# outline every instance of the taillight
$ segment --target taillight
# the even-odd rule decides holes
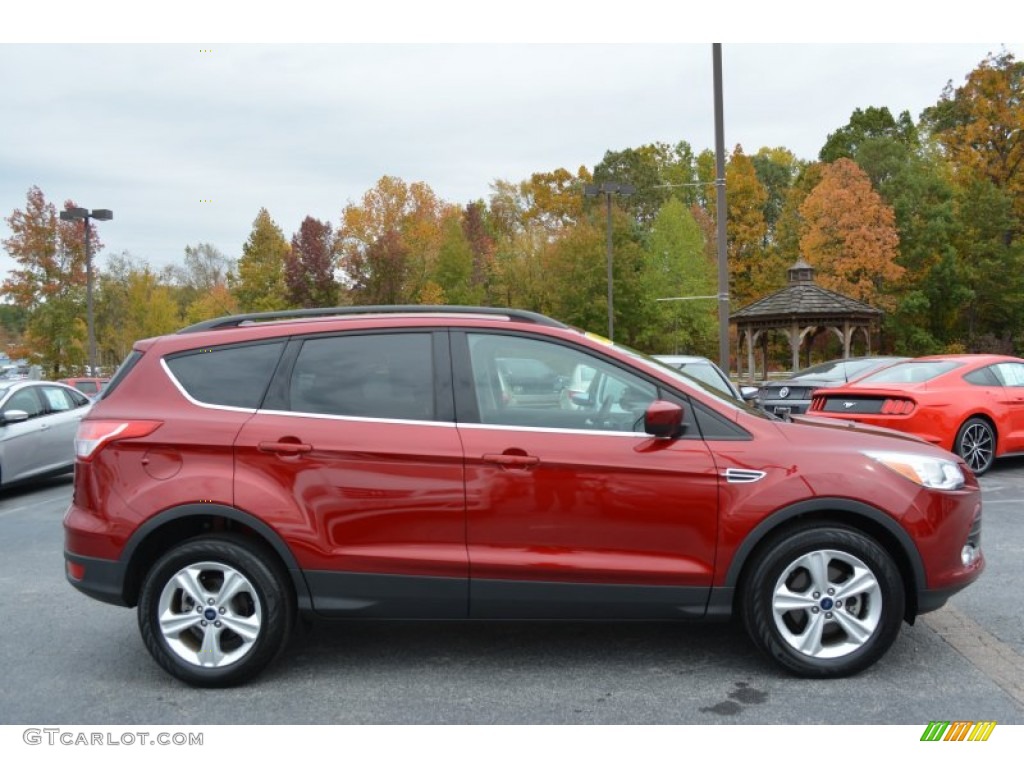
[[[149,435],[162,425],[162,421],[136,420],[129,421],[107,420],[90,420],[80,422],[75,439],[75,452],[78,459],[85,462],[90,461],[97,452],[108,443],[125,439],[143,437]]]
[[[906,415],[911,413],[914,409],[914,405],[913,401],[900,398],[889,398],[884,401],[880,413],[887,415]]]

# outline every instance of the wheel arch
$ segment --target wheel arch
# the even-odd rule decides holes
[[[289,575],[299,611],[311,610],[312,600],[303,573],[293,554],[279,534],[263,522],[247,513],[229,506],[216,504],[189,504],[166,510],[151,518],[138,528],[125,545],[121,559],[125,569],[123,596],[126,605],[133,606],[137,604],[143,580],[149,568],[159,557],[181,542],[204,534],[227,533],[241,536],[263,548],[267,553],[276,558],[280,566]]]
[[[788,533],[815,524],[830,524],[851,528],[871,537],[892,557],[906,586],[906,605],[904,619],[912,624],[918,611],[918,593],[927,584],[924,565],[919,552],[911,537],[897,522],[880,510],[864,503],[842,498],[820,498],[797,503],[779,510],[764,520],[751,531],[736,551],[726,575],[726,593],[731,599],[730,611],[735,615],[741,600],[745,579],[757,554]]]

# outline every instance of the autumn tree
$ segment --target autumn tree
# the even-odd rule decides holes
[[[186,322],[190,324],[238,313],[239,309],[237,302],[226,285],[222,283],[214,286],[207,292],[200,295],[186,307],[185,318]]]
[[[472,253],[472,266],[470,282],[474,290],[479,290],[482,301],[486,304],[493,303],[492,285],[494,273],[495,240],[488,225],[486,204],[482,201],[476,201],[467,205],[464,212],[462,222],[463,231]]]
[[[2,287],[2,293],[27,314],[23,349],[13,351],[22,356],[30,356],[43,366],[49,376],[57,377],[84,364],[86,331],[84,297],[85,279],[85,261],[84,228],[80,221],[61,221],[55,206],[47,201],[40,188],[33,186],[28,190],[25,210],[16,210],[6,220],[12,235],[3,241],[3,247],[18,266],[10,272]],[[89,223],[92,254],[98,254],[103,248],[94,226]],[[65,210],[78,207],[70,200],[65,203]]]
[[[195,302],[219,287],[224,288],[234,265],[233,260],[229,258],[213,245],[208,243],[198,243],[196,246],[185,246],[182,263],[166,267],[160,277],[165,284],[173,287],[183,317],[189,316],[188,308]]]
[[[136,340],[172,333],[182,326],[182,318],[173,290],[145,260],[133,257],[129,252],[108,257],[106,265],[98,280],[96,324],[101,366],[115,367],[129,354]]]
[[[904,270],[896,261],[898,253],[898,240],[892,208],[886,205],[872,186],[865,173],[851,160],[843,158],[824,167],[821,181],[801,205],[800,210],[804,226],[800,240],[800,250],[807,261],[817,268],[818,283],[824,287],[867,303],[887,309],[892,307],[891,289],[902,277]]]
[[[996,188],[1005,192],[1013,202],[1013,217],[1010,230],[1003,235],[1008,243],[1021,234],[1021,224],[1024,220],[1024,87],[1024,62],[1018,62],[1011,53],[1005,51],[997,55],[991,54],[967,75],[965,84],[956,89],[951,82],[947,83],[939,103],[923,112],[922,119],[933,137],[942,147],[959,175],[973,181],[988,181]]]
[[[287,291],[284,268],[289,249],[289,245],[282,232],[265,208],[261,208],[254,222],[250,236],[242,248],[242,255],[237,264],[237,274],[232,282],[231,289],[242,311],[253,312],[281,310],[288,307]]]
[[[768,195],[758,176],[752,159],[743,153],[742,147],[737,146],[726,167],[728,255],[730,274],[730,293],[737,307],[744,306],[765,293],[771,276],[767,274],[764,257],[767,227],[764,215],[764,208]]]
[[[550,245],[573,231],[568,221],[560,220],[557,213],[539,208],[528,184],[497,180],[492,185],[488,217],[494,236],[494,244],[491,293],[498,304],[529,308],[539,311],[551,304],[552,285],[547,278],[544,255]]]
[[[330,307],[338,305],[338,286],[334,277],[333,230],[329,223],[307,216],[303,221],[298,232],[293,235],[290,252],[285,257],[285,281],[290,305],[300,307]]]
[[[360,205],[349,204],[342,211],[342,221],[336,237],[336,247],[345,279],[355,303],[364,304],[380,303],[387,296],[385,303],[415,303],[424,288],[434,267],[442,239],[441,223],[444,214],[452,207],[440,200],[429,186],[421,182],[407,184],[399,178],[384,176],[364,196]]]

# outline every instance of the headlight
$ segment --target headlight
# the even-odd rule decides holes
[[[941,490],[956,490],[963,487],[965,478],[956,462],[918,454],[881,451],[863,451],[865,455],[921,486]]]

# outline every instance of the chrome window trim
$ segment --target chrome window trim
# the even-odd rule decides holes
[[[259,409],[254,412],[258,415],[265,415],[352,422],[361,423],[380,423],[453,428],[457,426],[455,422],[426,420],[416,420],[398,419],[383,417],[368,417],[297,411],[286,411],[267,409]]]

